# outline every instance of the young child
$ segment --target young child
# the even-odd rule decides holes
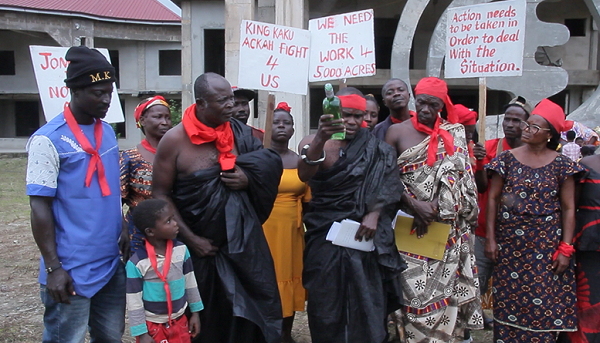
[[[179,229],[174,217],[174,210],[165,200],[149,199],[138,204],[132,215],[134,224],[145,236],[145,247],[140,248],[126,264],[127,280],[127,305],[131,332],[137,343],[189,343],[200,331],[200,322],[198,312],[204,308],[197,286],[189,251],[185,245],[175,240]],[[192,314],[188,322],[184,313],[188,304]]]

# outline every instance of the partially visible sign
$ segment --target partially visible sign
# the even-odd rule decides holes
[[[310,34],[308,30],[253,21],[243,20],[241,26],[238,86],[242,88],[283,92],[306,95],[308,87],[307,77],[308,73],[308,64],[310,41]]]
[[[459,78],[505,76],[522,76],[524,42],[525,38],[526,4],[525,0],[513,0],[511,1],[501,1],[483,4],[448,9],[446,39],[445,72],[445,78]]]
[[[39,93],[46,121],[49,121],[63,111],[65,103],[70,101],[70,89],[64,84],[68,62],[64,59],[69,47],[30,46],[31,57]],[[113,87],[112,97],[110,107],[104,120],[110,123],[123,122],[124,118],[116,86]],[[110,57],[107,49],[98,49],[106,58],[110,63]]]
[[[311,45],[309,78],[310,82],[338,79],[371,76],[376,74],[374,39],[374,15],[372,9],[365,10],[309,20],[309,29],[311,33]]]

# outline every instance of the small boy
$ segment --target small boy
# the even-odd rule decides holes
[[[200,321],[198,312],[204,308],[197,286],[189,251],[185,245],[175,240],[179,229],[174,217],[174,210],[165,200],[149,199],[138,204],[132,214],[134,224],[145,236],[145,247],[140,248],[126,264],[127,279],[127,303],[131,332],[137,343],[189,343],[200,331]],[[192,314],[189,321],[184,313],[188,304]]]

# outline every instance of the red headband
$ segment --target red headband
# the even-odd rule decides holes
[[[538,115],[542,117],[547,120],[554,129],[559,133],[564,132],[570,130],[573,126],[574,122],[572,121],[565,120],[565,115],[563,109],[558,105],[548,99],[544,99],[533,109],[532,114]]]
[[[139,104],[136,108],[134,113],[134,117],[138,127],[141,127],[139,123],[141,116],[142,115],[144,111],[153,106],[158,104],[163,105],[169,108],[169,106],[164,97],[157,95]]]
[[[474,111],[472,111],[466,107],[461,104],[455,104],[454,107],[455,112],[458,118],[458,123],[465,125],[475,125],[477,120],[477,113]]]
[[[454,106],[450,99],[448,95],[448,91],[447,84],[442,80],[438,78],[434,77],[427,77],[422,79],[421,79],[415,88],[415,96],[422,94],[430,95],[436,97],[440,99],[444,102],[448,116],[447,120],[451,123],[458,123],[458,118],[454,110]]]
[[[362,111],[366,111],[366,99],[363,97],[359,95],[355,94],[352,94],[348,95],[342,95],[338,96],[341,102],[341,106],[344,108],[348,108],[355,109]]]
[[[276,110],[281,110],[285,111],[289,113],[291,113],[291,107],[285,102],[280,102],[275,109]]]

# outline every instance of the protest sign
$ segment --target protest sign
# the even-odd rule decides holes
[[[376,74],[374,39],[374,15],[372,9],[365,10],[309,20],[309,30],[311,34],[311,40],[309,78],[310,82],[359,77],[371,76]]]
[[[306,95],[308,86],[307,78],[308,72],[308,62],[310,42],[310,32],[306,30],[260,22],[243,20],[241,25],[238,84],[240,88],[256,89]]]
[[[39,93],[46,121],[50,121],[55,116],[63,112],[65,103],[70,101],[70,91],[64,82],[68,63],[65,58],[66,53],[70,47],[30,46],[31,57]],[[112,97],[110,107],[104,120],[110,123],[123,122],[124,118],[116,86],[113,87]],[[106,58],[110,62],[109,54],[107,49],[98,49]]]
[[[453,8],[448,10],[447,18],[445,68],[445,78],[454,78],[485,77],[504,76],[522,76],[523,54],[525,36],[526,6],[525,0],[513,0]]]

